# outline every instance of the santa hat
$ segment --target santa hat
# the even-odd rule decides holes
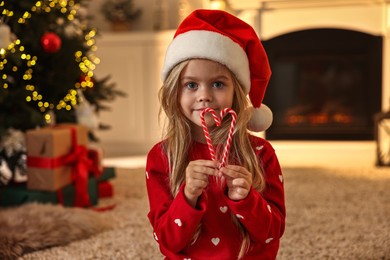
[[[224,65],[232,71],[243,86],[253,106],[253,114],[248,128],[253,131],[258,132],[266,130],[272,124],[272,113],[270,109],[262,103],[266,88],[270,78],[271,72],[266,53],[256,33],[251,26],[238,18],[226,12],[218,10],[196,10],[189,15],[179,26],[170,45],[168,46],[162,71],[162,80],[164,81],[172,69],[179,63],[186,60],[194,58],[202,58],[218,62]]]

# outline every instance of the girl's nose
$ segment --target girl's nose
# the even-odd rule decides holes
[[[201,102],[211,102],[212,100],[212,95],[210,91],[207,87],[203,87],[203,86],[199,88],[197,92],[198,96],[198,101]]]

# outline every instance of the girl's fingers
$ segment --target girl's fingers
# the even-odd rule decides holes
[[[227,185],[229,189],[236,189],[238,188],[248,190],[250,189],[251,185],[246,179],[240,178],[236,178],[238,179],[227,179]]]
[[[250,186],[246,179],[240,178],[236,178],[238,179],[233,179],[232,181],[232,185],[236,187],[240,187],[246,189],[248,189]]]
[[[233,200],[241,200],[246,198],[249,192],[252,185],[252,174],[245,168],[240,166],[232,165],[228,165],[220,169],[220,171],[226,179],[226,182],[229,190],[228,193],[229,198]]]
[[[209,182],[209,175],[215,176],[217,173],[217,162],[212,161],[208,160],[198,160],[196,161],[191,161],[188,165],[186,169],[186,184],[184,189],[184,193],[186,198],[190,205],[194,207],[196,203],[197,199],[202,193],[204,189],[208,186]]]
[[[205,180],[192,179],[188,179],[190,180],[187,180],[186,184],[187,186],[192,188],[193,189],[202,189],[206,187],[207,187],[208,184],[208,180],[204,181]]]
[[[218,164],[218,162],[209,160],[194,160],[196,161],[192,161],[188,164],[191,165],[206,166],[206,167],[217,168]]]
[[[196,174],[196,176],[200,177],[200,175],[210,175],[215,176],[217,173],[217,169],[216,171],[217,165],[217,163],[213,161],[201,160],[197,160],[199,161],[193,161],[188,165],[187,169],[190,173],[194,173],[194,178]]]
[[[216,166],[216,162],[204,160],[199,160],[197,161],[191,161],[187,167],[186,172],[186,184],[192,192],[196,191],[198,189],[202,189],[208,186],[209,180],[208,182],[209,175],[215,176],[217,173],[217,171],[215,167]]]
[[[226,166],[221,168],[220,171],[225,175],[230,177],[234,179],[239,178],[251,179],[252,177],[250,172],[243,167],[234,165],[228,165]]]

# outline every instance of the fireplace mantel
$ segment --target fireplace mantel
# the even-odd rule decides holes
[[[228,0],[229,3],[232,9],[237,10],[263,9],[286,9],[305,8],[320,7],[355,6],[369,6],[376,5],[385,4],[390,2],[389,0]]]
[[[352,30],[383,37],[382,97],[382,110],[386,111],[390,110],[390,0],[335,0],[331,1],[327,0],[229,0],[230,6],[237,11],[239,17],[246,21],[254,27],[262,40],[268,40],[281,35],[292,32],[310,29],[327,28]]]

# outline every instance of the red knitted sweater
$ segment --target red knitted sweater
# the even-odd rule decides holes
[[[154,237],[158,244],[163,255],[168,259],[237,259],[241,242],[241,233],[231,218],[234,214],[247,231],[251,240],[250,249],[243,259],[275,259],[279,246],[279,241],[284,231],[285,223],[285,209],[283,179],[282,173],[274,150],[270,144],[263,139],[251,136],[251,142],[261,164],[266,182],[266,189],[260,194],[252,188],[246,199],[239,201],[231,201],[212,177],[208,187],[199,198],[196,208],[192,208],[187,202],[184,195],[184,182],[179,192],[174,199],[169,188],[169,168],[167,158],[162,148],[162,143],[156,144],[150,151],[147,158],[146,171],[146,183],[149,197],[150,209],[148,216],[154,230]],[[210,159],[208,148],[206,144],[194,142],[189,153],[190,160]],[[195,231],[201,223],[201,232],[195,243],[191,243]]]

